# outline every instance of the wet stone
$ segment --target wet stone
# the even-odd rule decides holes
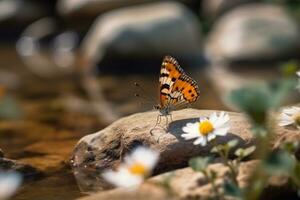
[[[42,173],[38,170],[30,165],[22,163],[18,161],[2,157],[1,159],[0,157],[0,171],[16,171],[22,174],[23,178],[26,180],[34,180],[40,178],[42,175]]]

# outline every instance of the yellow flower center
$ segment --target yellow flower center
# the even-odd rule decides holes
[[[214,130],[214,128],[212,124],[209,120],[206,120],[199,124],[199,128],[200,134],[204,135],[205,136],[207,135]]]
[[[131,173],[135,175],[138,175],[147,176],[149,171],[148,170],[145,166],[139,163],[136,163],[132,165],[129,167],[130,174]]]
[[[294,120],[296,125],[300,125],[300,112],[296,112],[298,113],[295,113],[292,117]]]

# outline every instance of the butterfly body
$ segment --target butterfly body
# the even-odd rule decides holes
[[[176,59],[170,56],[165,56],[162,63],[160,71],[159,82],[160,83],[159,90],[160,91],[159,96],[160,104],[154,107],[159,110],[161,116],[167,116],[172,112],[170,111],[179,106],[195,102],[199,96],[198,86],[195,80],[194,80],[185,73],[178,63]]]

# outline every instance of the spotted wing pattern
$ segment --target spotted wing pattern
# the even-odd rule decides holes
[[[191,103],[197,100],[199,93],[197,83],[191,78],[187,75],[185,73],[176,60],[176,59],[170,56],[165,56],[162,63],[159,80],[160,84],[160,104],[162,108],[168,107],[168,106],[172,105],[174,106],[187,103]]]

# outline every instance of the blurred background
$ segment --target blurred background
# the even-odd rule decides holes
[[[171,1],[135,0],[0,0],[0,149],[0,157],[5,157],[10,163],[9,167],[19,170],[25,175],[25,182],[14,199],[73,199],[82,195],[68,166],[68,159],[72,150],[78,139],[87,134],[95,132],[121,117],[138,112],[151,110],[153,106],[158,103],[158,75],[163,56],[171,55],[177,58],[183,69],[198,82],[201,97],[192,107],[200,109],[235,110],[233,106],[226,102],[226,96],[230,91],[246,85],[275,80],[294,73],[299,67],[300,34],[299,30],[300,14],[300,0],[183,0]],[[299,97],[291,96],[287,104],[296,102]],[[0,167],[7,166],[6,162],[0,160]]]

